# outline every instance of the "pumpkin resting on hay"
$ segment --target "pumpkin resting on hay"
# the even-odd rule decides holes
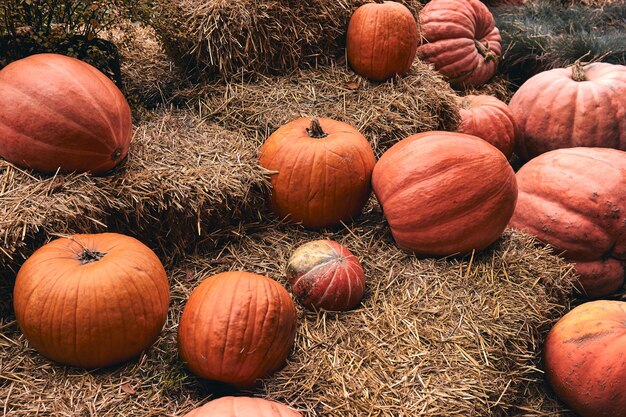
[[[302,417],[301,414],[282,404],[272,401],[259,398],[226,396],[209,402],[201,407],[194,409],[183,417]]]

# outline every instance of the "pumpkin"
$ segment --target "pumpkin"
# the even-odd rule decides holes
[[[207,278],[193,291],[184,308],[178,328],[178,343],[180,356],[193,373],[203,378],[226,383],[242,388],[253,387],[258,379],[268,376],[282,367],[293,345],[296,331],[296,313],[295,306],[288,292],[277,282],[267,277],[253,273],[233,271],[221,273]]]
[[[418,48],[417,53],[420,59],[432,63],[437,71],[447,77],[452,85],[456,87],[476,86],[484,83],[490,79],[496,72],[501,51],[501,37],[493,16],[487,7],[478,0],[433,0],[424,6],[419,15],[420,27],[422,34],[422,43]]]
[[[624,279],[624,268],[626,264],[626,153],[614,149],[588,148],[582,147],[556,150],[545,153],[526,163],[517,173],[519,192],[518,203],[510,223],[513,227],[537,236],[540,241],[550,244],[557,253],[562,253],[566,260],[573,262],[579,276],[583,294],[592,297],[600,297],[613,293],[622,286]]]
[[[149,248],[134,238],[114,233],[80,234],[54,240],[38,249],[24,262],[17,275],[14,290],[14,309],[18,325],[31,345],[44,356],[62,364],[88,368],[104,367],[118,364],[137,356],[156,340],[166,320],[169,300],[169,286],[165,270],[158,258]]]
[[[496,240],[503,232],[513,212],[517,197],[517,187],[514,173],[506,158],[499,150],[480,138],[460,133],[434,131],[409,136],[388,149],[376,164],[372,179],[375,194],[380,203],[397,245],[401,248],[422,255],[443,255],[462,254],[485,248]]]
[[[376,2],[362,5],[352,15],[349,22],[346,38],[346,48],[347,60],[354,71],[360,75],[374,81],[384,81],[398,75],[403,75],[410,69],[416,53],[419,36],[416,20],[407,7],[397,2],[377,0]]]
[[[521,86],[511,99],[509,106],[519,130],[516,152],[522,159],[527,160],[550,150],[575,147],[599,147],[626,150],[626,130],[625,126],[626,114],[626,66],[603,63],[596,63],[583,66],[578,64],[568,68],[558,68],[540,73],[532,77]]]
[[[621,301],[597,300],[580,305],[562,317],[550,331],[544,344],[543,353],[543,364],[547,380],[559,398],[581,417],[611,417],[626,416],[626,393],[623,388],[623,384],[626,379],[626,303]]]
[[[55,54],[38,54],[10,63],[0,73],[0,156],[16,165],[46,173],[63,172],[90,172],[96,174],[102,174],[112,169],[126,157],[132,134],[132,125],[130,108],[124,96],[112,81],[94,67],[77,59]]]
[[[473,135],[485,140],[497,148],[508,158],[512,157],[516,134],[516,126],[510,111],[505,103],[494,97],[486,95],[468,95],[459,99],[461,104],[460,113],[461,122],[457,130],[462,133]]]
[[[326,118],[314,119],[300,118],[280,127],[261,146],[259,162],[262,167],[274,172],[271,176],[271,208],[281,217],[286,217],[309,228],[318,228],[336,226],[360,214],[371,193],[371,174],[376,161],[370,143],[355,129],[348,124]]]
[[[269,400],[251,397],[242,397],[226,396],[211,401],[200,407],[193,410],[183,417],[302,417],[302,415],[294,410],[282,404]]]
[[[302,245],[296,249],[289,259],[286,270],[287,277],[290,281],[292,290],[301,304],[310,309],[321,309],[331,311],[345,311],[356,307],[363,297],[365,286],[365,276],[359,260],[344,246],[331,240],[315,240]]]

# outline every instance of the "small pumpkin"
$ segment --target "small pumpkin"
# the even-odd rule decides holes
[[[331,240],[316,240],[304,244],[297,248],[288,260],[286,271],[293,292],[301,304],[310,309],[321,309],[331,311],[344,311],[349,310],[357,306],[363,297],[365,286],[365,276],[359,260],[344,246]]]
[[[316,119],[300,118],[280,127],[261,146],[259,161],[260,165],[268,170],[277,172],[271,175],[271,208],[281,217],[286,217],[295,222],[301,222],[305,227],[314,228],[331,227],[350,220],[360,214],[371,193],[371,174],[376,161],[370,143],[353,127],[346,123],[324,118]]]
[[[14,307],[17,323],[31,345],[43,356],[63,364],[87,368],[99,368],[118,364],[137,356],[156,340],[166,320],[169,300],[169,286],[165,270],[158,258],[148,247],[131,237],[113,233],[75,235],[55,240],[41,247],[28,258],[18,272],[14,289]]]
[[[242,388],[253,387],[260,378],[266,377],[282,367],[294,343],[296,328],[296,313],[295,306],[289,294],[281,284],[267,277],[249,272],[230,271],[218,274],[207,278],[193,291],[184,308],[178,328],[178,343],[180,356],[193,373],[203,378],[227,383]]]
[[[545,152],[555,149],[577,147],[599,147],[626,150],[626,129],[623,124],[626,119],[626,66],[606,63],[595,63],[584,66],[577,64],[568,68],[559,68],[539,73],[525,82],[512,97],[509,107],[519,130],[519,136],[516,148],[516,154],[525,160],[529,160]]]
[[[130,108],[124,96],[111,80],[94,67],[77,59],[57,54],[38,54],[10,63],[0,73],[0,156],[16,165],[46,173],[63,172],[90,172],[94,174],[102,174],[112,169],[126,157],[132,134],[132,124]]]
[[[386,151],[375,166],[372,179],[375,194],[382,207],[394,238],[399,247],[421,255],[443,255],[462,254],[485,248],[500,237],[512,215],[517,197],[517,186],[514,172],[506,158],[499,150],[480,138],[460,133],[435,131],[422,133],[405,138]]]
[[[473,135],[485,140],[497,148],[509,159],[512,155],[515,143],[516,133],[516,127],[511,113],[506,104],[493,96],[483,95],[468,95],[459,99],[461,106],[459,110],[461,121],[457,130],[462,133]]]
[[[260,398],[226,396],[211,401],[200,407],[193,410],[183,417],[302,417],[302,415],[294,410],[282,404],[273,401]]]
[[[418,56],[423,60],[432,63],[437,71],[447,77],[452,85],[456,87],[476,86],[487,82],[496,72],[501,52],[501,37],[493,16],[487,7],[478,0],[432,0],[424,6],[419,15],[420,27],[422,34],[422,42],[417,51]]]
[[[559,398],[581,417],[614,417],[626,415],[626,393],[623,388],[623,383],[626,378],[626,303],[621,301],[598,300],[586,303],[576,307],[560,319],[550,331],[544,344],[543,353],[543,364],[547,380]]]
[[[534,235],[541,241],[549,244],[568,261],[574,262],[583,294],[593,298],[609,295],[619,289],[623,285],[626,262],[626,153],[615,149],[587,148],[582,147],[554,150],[541,155],[526,163],[518,172],[519,198],[510,226]]]
[[[403,75],[411,68],[419,41],[419,36],[417,24],[413,15],[407,7],[397,2],[378,0],[372,3],[367,3],[359,7],[352,15],[348,26],[346,38],[346,51],[348,62],[355,72],[371,80],[378,81],[385,81],[397,75]]]

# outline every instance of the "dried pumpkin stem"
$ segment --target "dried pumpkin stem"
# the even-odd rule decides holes
[[[98,261],[103,258],[106,254],[107,253],[103,252],[93,251],[87,248],[83,248],[83,251],[78,255],[78,259],[81,263],[81,265],[82,265]]]
[[[577,82],[581,82],[586,81],[586,79],[583,64],[578,60],[573,64],[572,69],[572,79]]]
[[[311,138],[323,138],[329,135],[323,131],[323,130],[319,121],[317,118],[313,118],[312,120],[311,118],[311,123],[310,127],[306,129],[306,130],[308,134]]]
[[[485,61],[487,62],[491,60],[495,60],[497,58],[496,54],[489,49],[489,45],[487,41],[485,46],[474,38],[474,42],[477,49],[480,55],[482,55]]]

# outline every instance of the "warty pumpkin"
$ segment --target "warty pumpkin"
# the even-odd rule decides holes
[[[14,307],[17,323],[31,345],[43,356],[63,364],[87,368],[105,367],[118,364],[137,356],[156,340],[166,320],[169,300],[169,286],[165,270],[158,258],[148,247],[131,237],[113,233],[76,235],[55,240],[41,247],[27,259],[18,272],[14,289]]]
[[[282,404],[273,401],[260,398],[226,396],[211,401],[200,407],[193,410],[183,417],[302,417],[302,415],[294,410]]]
[[[64,172],[88,172],[102,174],[112,169],[126,157],[132,134],[132,124],[130,108],[124,96],[111,80],[94,67],[77,59],[57,54],[38,54],[10,63],[0,73],[0,156],[13,164],[45,173]]]

